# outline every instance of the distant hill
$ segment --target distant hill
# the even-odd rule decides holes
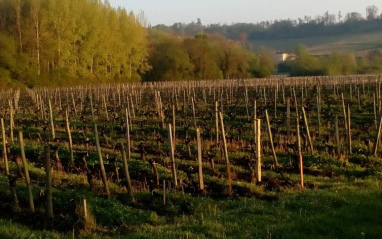
[[[376,31],[378,32],[356,33],[346,34],[309,37],[296,38],[260,40],[249,40],[249,44],[252,46],[255,51],[259,50],[262,47],[273,48],[271,49],[287,52],[293,52],[295,48],[298,44],[302,44],[308,47],[309,51],[313,54],[317,55],[328,54],[334,51],[350,51],[354,52],[357,56],[361,56],[365,55],[369,51],[378,49],[382,50],[382,31]]]
[[[188,24],[180,23],[176,23],[171,26],[158,25],[156,28],[163,31],[168,31],[178,35],[191,37],[201,33],[214,34],[219,34],[231,39],[238,41],[257,52],[263,46],[279,51],[292,52],[298,44],[306,45],[313,54],[327,54],[334,51],[354,51],[357,56],[363,55],[368,51],[382,48],[382,16],[377,16],[374,18],[363,19],[359,13],[349,13],[344,20],[336,21],[336,17],[332,14],[327,13],[322,16],[314,19],[308,17],[304,19],[293,20],[289,19],[285,20],[277,20],[269,22],[249,23],[235,23],[230,25],[224,24],[212,24],[205,26],[202,25],[200,20]]]

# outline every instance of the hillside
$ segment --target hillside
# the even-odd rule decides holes
[[[253,40],[248,43],[253,46],[255,51],[259,50],[262,47],[266,47],[271,48],[277,50],[288,52],[292,52],[297,45],[300,44],[307,46],[311,53],[319,55],[324,54],[328,54],[334,51],[350,51],[354,52],[358,56],[363,56],[367,52],[371,50],[382,49],[382,31],[375,31],[377,32],[359,33],[345,34],[341,35],[329,36],[314,37],[294,38],[270,40]]]

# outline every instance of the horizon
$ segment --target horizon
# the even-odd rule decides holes
[[[199,0],[188,2],[169,0],[161,2],[150,0],[142,0],[138,2],[129,2],[122,0],[109,0],[111,5],[116,8],[120,6],[124,8],[128,11],[133,11],[136,15],[143,11],[147,19],[147,23],[153,26],[162,24],[170,26],[176,23],[187,23],[196,22],[199,17],[203,25],[218,24],[249,23],[255,23],[264,21],[268,21],[292,19],[304,18],[304,16],[312,17],[313,20],[316,16],[321,16],[327,11],[337,17],[340,11],[343,19],[346,14],[352,12],[359,12],[365,19],[366,15],[366,7],[374,5],[378,8],[378,15],[380,15],[382,10],[382,2],[374,0],[369,0],[345,3],[341,0],[315,0],[311,1],[297,0],[272,0],[265,2],[256,3],[249,0],[236,1],[228,0],[211,0],[207,2],[203,2]]]

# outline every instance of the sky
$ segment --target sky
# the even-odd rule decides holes
[[[348,12],[360,12],[365,18],[366,12],[366,6],[376,5],[380,14],[382,10],[382,0],[260,0],[183,0],[108,0],[113,7],[123,6],[126,10],[136,13],[143,11],[149,23],[154,26],[160,24],[171,25],[177,22],[185,23],[196,22],[199,17],[203,25],[221,23],[221,24],[244,23],[254,23],[258,22],[285,19],[289,18],[294,19],[302,18],[306,15],[314,18],[315,16],[322,15],[327,11],[337,15],[340,10],[344,17]]]

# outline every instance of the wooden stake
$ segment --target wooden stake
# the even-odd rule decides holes
[[[342,94],[341,92],[342,105],[343,111],[344,121],[346,131],[348,128],[348,124],[347,121],[348,123],[347,118],[345,105],[343,92]]]
[[[219,102],[215,101],[215,126],[216,140],[215,145],[216,143],[216,147],[218,147],[219,139],[219,127],[218,112],[218,103]]]
[[[87,203],[86,199],[83,199],[83,207],[84,213],[83,217],[84,215],[85,225],[87,222],[88,215],[87,210]]]
[[[134,200],[134,197],[132,185],[129,173],[127,160],[126,153],[123,143],[120,144],[122,157],[123,161],[123,165],[125,177],[126,180],[128,193],[132,200]]]
[[[13,114],[13,109],[12,102],[10,102],[10,132],[11,142],[14,142],[13,125],[14,127]]]
[[[310,134],[308,123],[304,107],[302,107],[303,116],[304,120],[304,124],[305,124],[306,131],[308,138],[311,154],[313,154],[313,146]]]
[[[163,204],[166,205],[166,183],[164,179],[163,182]]]
[[[45,166],[45,174],[46,180],[45,178],[46,184],[46,196],[47,202],[46,200],[47,213],[47,217],[49,218],[53,218],[53,210],[52,191],[52,176],[51,172],[52,172],[51,168],[50,155],[50,149],[49,145],[45,145],[47,146],[44,146]]]
[[[168,133],[170,148],[171,161],[172,169],[172,173],[174,184],[177,189],[178,185],[177,178],[176,167],[175,157],[174,152],[175,154],[174,146],[172,138],[172,133],[171,124],[168,124]]]
[[[349,155],[353,154],[352,153],[352,146],[351,131],[351,116],[350,107],[348,103],[348,128],[347,126],[348,132],[348,139],[349,151]]]
[[[70,124],[68,114],[68,112],[66,109],[65,113],[66,129],[68,136],[69,145],[70,157],[70,164],[73,168],[75,164],[74,163],[73,150],[72,139],[71,135]]]
[[[104,183],[104,189],[108,198],[110,195],[108,183],[104,166],[99,140],[97,125],[95,121],[93,106],[92,99],[91,97],[90,100],[91,106],[92,118],[94,126],[95,138],[97,151],[100,165],[102,177],[103,185]]]
[[[129,118],[128,109],[125,109],[126,121],[126,131],[127,147],[127,159],[130,160],[131,158],[131,148],[130,135]]]
[[[6,140],[5,128],[4,124],[4,120],[5,119],[1,118],[1,128],[2,132],[3,148],[3,158],[5,163],[5,167],[6,175],[9,176],[9,169],[7,153]]]
[[[290,137],[290,128],[291,130],[290,121],[290,99],[288,96],[287,101],[287,111],[286,115],[287,119],[286,118],[287,123],[286,121],[287,125],[287,137],[289,141]]]
[[[381,132],[382,128],[382,116],[381,114],[379,121],[376,139],[375,140],[373,148],[373,154],[376,158],[377,155],[378,147],[380,143]]]
[[[274,146],[272,133],[271,131],[271,127],[268,114],[268,110],[266,109],[265,111],[267,124],[268,130],[268,134],[270,141],[272,152],[273,157],[274,161],[274,166],[277,167],[278,167],[278,158],[277,160],[276,152]]]
[[[49,98],[48,103],[49,105],[50,119],[51,128],[52,136],[53,141],[55,138],[55,133],[54,126],[53,115],[51,103],[51,101]]]
[[[296,116],[297,134],[298,152],[299,157],[299,161],[300,177],[300,186],[302,190],[304,187],[304,183],[303,166],[303,159],[301,149],[300,129],[299,125],[299,121],[298,108],[296,108]]]
[[[33,197],[32,188],[29,175],[29,172],[27,160],[25,154],[23,136],[22,131],[19,131],[19,139],[21,155],[24,171],[25,178],[28,190],[29,199],[30,211],[33,213],[35,211]]]
[[[197,137],[198,153],[198,159],[199,177],[199,188],[202,192],[204,189],[203,173],[202,168],[202,154],[200,130],[199,128],[196,129],[197,133]]]
[[[173,138],[174,148],[176,144],[176,114],[175,116],[176,111],[175,104],[172,104],[172,118],[173,134]]]
[[[232,196],[232,186],[231,169],[228,154],[226,138],[225,134],[224,123],[223,116],[221,112],[219,114],[221,125],[222,134],[224,150],[224,154],[227,166],[228,181],[229,185],[229,196]]]
[[[256,174],[257,182],[261,182],[261,145],[261,122],[260,118],[255,120],[256,124],[256,145]]]
[[[196,129],[197,128],[196,119],[195,104],[193,96],[191,99],[192,101],[192,108],[193,114],[194,128]]]
[[[335,128],[336,140],[337,156],[340,156],[341,152],[340,148],[340,144],[339,129],[338,119],[338,115],[335,115]]]

